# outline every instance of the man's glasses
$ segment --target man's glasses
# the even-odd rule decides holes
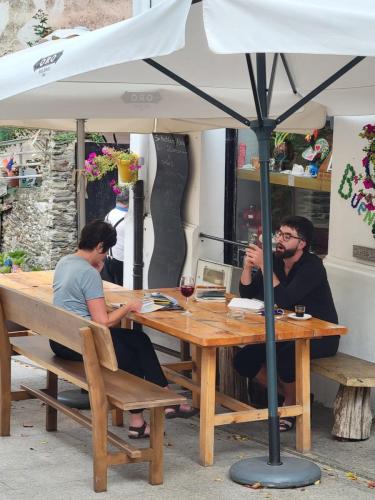
[[[276,230],[275,236],[276,238],[280,238],[285,242],[291,241],[290,240],[290,239],[294,239],[303,240],[303,238],[296,236],[295,236],[290,233],[281,231],[282,230],[278,230],[277,232]]]

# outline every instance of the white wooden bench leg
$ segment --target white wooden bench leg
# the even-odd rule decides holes
[[[152,450],[152,457],[149,468],[149,483],[153,485],[158,485],[163,483],[164,472],[163,468],[164,458],[164,407],[159,408],[154,408],[150,409],[150,447]]]
[[[353,387],[340,385],[334,404],[334,424],[332,430],[332,434],[336,437],[344,439],[364,440],[370,438],[372,419],[370,400],[371,387]]]

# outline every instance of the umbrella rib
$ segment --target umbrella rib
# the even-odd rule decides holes
[[[200,89],[191,83],[176,74],[167,68],[158,63],[152,59],[148,58],[142,60],[170,78],[186,88],[203,99],[226,113],[245,125],[250,127],[250,121],[246,118]]]
[[[338,79],[349,71],[355,66],[361,62],[366,57],[362,56],[358,56],[353,59],[330,77],[324,81],[318,86],[301,99],[301,100],[290,108],[276,119],[276,123],[279,124],[284,121],[288,118],[295,112],[309,102],[316,96],[324,90]]]
[[[286,59],[285,54],[281,53],[280,56],[289,81],[291,87],[294,94],[296,94],[298,93],[295,85],[294,80],[290,71],[288,63]]]
[[[259,123],[262,124],[263,122],[263,117],[261,109],[259,97],[253,69],[250,54],[246,53],[246,60],[250,79],[253,95],[257,116]]]
[[[267,108],[269,111],[271,105],[273,90],[276,71],[278,60],[278,53],[275,53],[274,55],[271,72],[270,81],[268,88],[267,103]]]

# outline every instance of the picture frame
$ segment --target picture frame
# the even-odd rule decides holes
[[[232,266],[212,261],[203,259],[198,259],[197,263],[196,278],[196,285],[215,286],[224,286],[227,292],[231,291],[232,276],[232,272],[233,268]]]

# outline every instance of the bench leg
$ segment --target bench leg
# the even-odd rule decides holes
[[[152,408],[150,411],[150,447],[152,450],[152,457],[149,468],[149,483],[153,485],[158,485],[163,483],[164,471],[164,420],[164,408]]]
[[[94,481],[94,492],[101,492],[106,491],[107,487],[107,477],[108,459],[107,444],[108,422],[108,403],[105,394],[105,389],[100,366],[97,357],[96,350],[91,329],[86,327],[80,329],[82,345],[82,351],[86,375],[88,381],[90,402],[92,418],[93,467]]]
[[[344,439],[359,440],[367,439],[370,437],[372,420],[372,416],[370,400],[371,387],[353,387],[340,385],[334,404],[333,410],[334,414],[334,424],[332,430],[332,434],[336,437]]]
[[[46,431],[57,431],[57,410],[49,405],[46,405]],[[47,371],[47,384],[46,393],[50,395],[55,398],[57,398],[58,384],[58,379],[57,375],[52,372]]]
[[[113,408],[111,411],[112,425],[115,426],[122,427],[123,425],[123,410],[122,410],[118,408]]]
[[[10,421],[11,399],[11,363],[10,354],[1,351],[0,356],[0,436],[10,436]]]

